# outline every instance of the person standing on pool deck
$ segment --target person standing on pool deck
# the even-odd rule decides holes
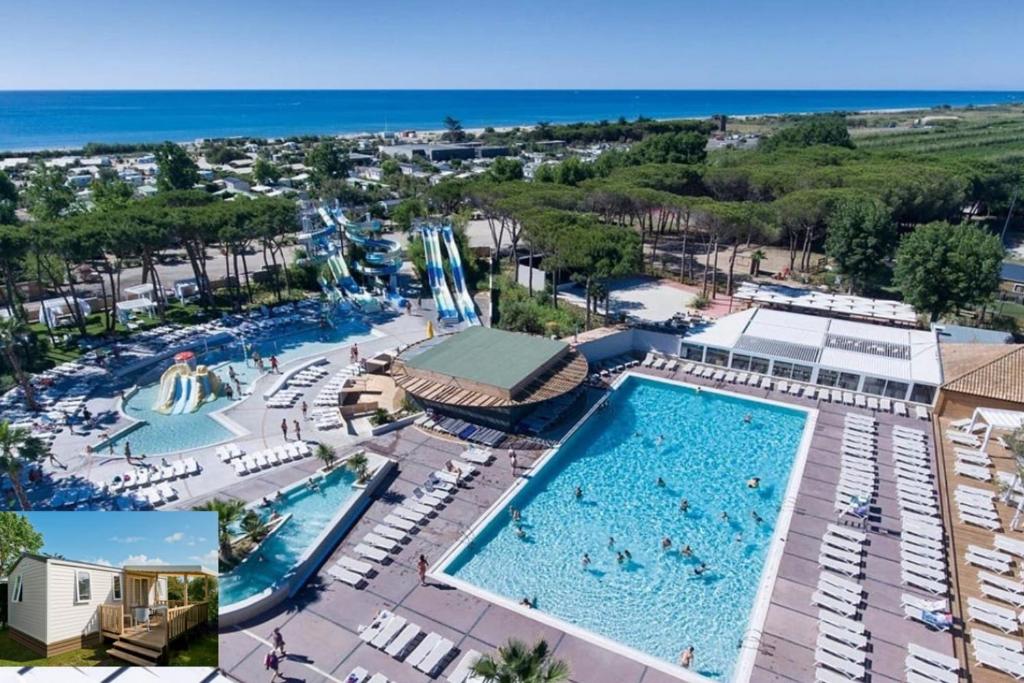
[[[304,399],[301,404],[301,410],[304,422],[307,419],[308,405]]]
[[[296,440],[301,440],[301,436],[300,425],[298,420],[293,419],[293,428],[295,435]]]
[[[286,419],[282,419],[281,425],[281,429],[285,440],[289,439],[288,438],[288,427]]]
[[[517,456],[514,450],[510,448],[508,454],[509,461],[513,477],[515,477],[517,470]]]
[[[271,369],[273,373],[279,373],[278,361],[275,354],[270,357]]]
[[[428,562],[424,555],[421,554],[418,561],[417,565],[418,573],[421,585],[422,586],[426,586],[426,574],[428,566]]]
[[[285,677],[280,674],[279,669],[279,665],[280,661],[275,651],[272,648],[265,656],[265,669],[274,671],[270,682],[273,683],[279,678],[286,681]]]
[[[271,642],[274,648],[274,651],[282,657],[286,657],[287,655],[285,648],[285,641],[279,627],[275,627],[272,632],[271,637]]]

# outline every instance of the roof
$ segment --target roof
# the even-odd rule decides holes
[[[1005,281],[1018,282],[1024,283],[1024,265],[1006,262],[1003,262],[1001,269],[1001,279]]]
[[[126,573],[140,574],[169,575],[194,574],[201,574],[216,577],[218,573],[205,568],[200,565],[179,565],[155,564],[153,565],[125,565],[123,568]]]
[[[948,382],[942,387],[944,391],[954,392],[1014,403],[1024,404],[1024,346],[1017,345],[1010,351]]]
[[[690,329],[683,339],[683,343],[707,346],[804,363],[860,374],[934,385],[941,384],[943,375],[935,332],[872,324],[844,319],[754,307]]]
[[[969,343],[965,344],[940,344],[940,353],[944,376],[951,381],[979,367],[1013,351],[1015,347],[1005,344],[984,344]]]
[[[1013,335],[1006,331],[982,329],[968,326],[954,325],[937,325],[938,337],[939,342],[945,344],[961,344],[965,343],[978,344],[1013,344]]]
[[[847,317],[913,325],[917,323],[917,313],[913,307],[902,302],[867,298],[849,295],[837,294],[775,284],[761,284],[753,282],[746,282],[741,284],[734,294],[735,299],[764,305],[790,309],[818,312]]]
[[[438,337],[440,341],[403,359],[407,367],[496,387],[511,392],[532,375],[568,350],[568,343],[547,338],[477,326],[473,326],[455,334]]]
[[[29,559],[45,563],[57,563],[82,567],[100,569],[109,571],[120,572],[120,568],[114,566],[95,563],[72,560],[50,556],[32,553],[23,553],[11,568],[9,573],[13,571],[22,560]]]

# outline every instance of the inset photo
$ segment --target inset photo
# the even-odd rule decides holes
[[[214,667],[218,664],[217,619],[218,611],[217,514],[209,512],[75,512],[0,512],[0,667],[97,666],[169,666]]]

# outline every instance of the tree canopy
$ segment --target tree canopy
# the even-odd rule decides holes
[[[172,142],[165,142],[155,151],[155,155],[158,167],[157,184],[158,189],[162,191],[191,189],[199,180],[198,169],[196,164],[182,147]]]
[[[849,134],[845,117],[840,114],[826,114],[806,117],[772,135],[762,144],[765,150],[770,151],[783,147],[808,147],[816,145],[826,145],[851,148],[854,146]]]
[[[890,255],[896,240],[896,232],[887,209],[877,200],[863,198],[843,200],[833,211],[828,221],[828,233],[826,241],[826,252],[836,263],[840,272],[848,278],[850,291],[859,291],[876,280],[885,267],[885,261]]]
[[[986,304],[998,288],[1001,264],[1005,254],[999,237],[979,227],[967,224],[951,225],[945,222],[934,222],[919,227],[903,237],[896,252],[894,272],[894,282],[907,302],[920,311],[928,313],[932,322],[958,308]]]
[[[43,545],[43,537],[33,526],[25,515],[12,512],[0,512],[0,575],[7,576],[12,569],[16,561],[25,553],[38,553]]]

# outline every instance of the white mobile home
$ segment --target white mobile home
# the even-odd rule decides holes
[[[107,653],[135,664],[154,664],[163,659],[171,642],[191,630],[206,623],[208,615],[206,602],[189,604],[186,590],[184,601],[168,601],[168,577],[182,577],[187,585],[189,578],[216,577],[215,573],[198,566],[176,566],[166,565],[114,567],[25,553],[15,564],[8,576],[8,622],[12,640],[44,657],[100,644],[105,637],[117,641]],[[149,651],[139,653],[139,647]]]

